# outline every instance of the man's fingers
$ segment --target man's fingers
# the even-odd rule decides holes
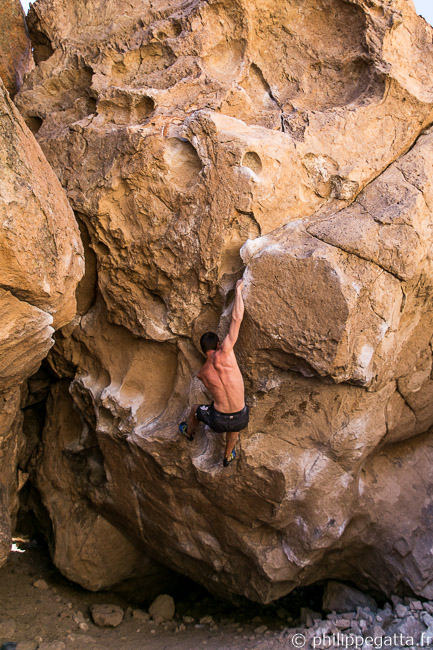
[[[243,279],[239,279],[241,280],[238,280],[236,284],[236,288],[237,290],[241,290],[243,287]]]

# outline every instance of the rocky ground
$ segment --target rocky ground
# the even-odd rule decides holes
[[[53,566],[45,548],[36,542],[28,543],[16,540],[7,563],[0,571],[0,636],[1,650],[61,650],[82,648],[136,650],[142,649],[157,650],[176,648],[183,650],[205,647],[211,649],[326,648],[341,647],[372,648],[433,647],[433,603],[393,596],[390,603],[383,602],[380,609],[372,598],[339,583],[329,582],[323,594],[323,587],[306,588],[265,607],[244,601],[236,606],[215,599],[198,587],[188,584],[182,597],[176,600],[176,613],[170,621],[151,620],[148,610],[114,592],[89,592],[66,580]],[[101,605],[109,605],[106,622],[118,623],[115,628],[96,625],[93,618]],[[150,614],[158,618],[151,605]],[[337,612],[350,607],[352,612]]]

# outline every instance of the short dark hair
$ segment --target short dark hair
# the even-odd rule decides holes
[[[201,336],[200,343],[201,349],[205,355],[209,350],[217,350],[217,344],[219,343],[219,339],[218,335],[213,332],[206,332]]]

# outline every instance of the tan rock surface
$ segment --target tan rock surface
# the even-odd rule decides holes
[[[0,0],[0,22],[1,26],[0,35],[0,76],[6,88],[12,97],[21,87],[24,75],[34,67],[31,45],[22,6],[19,0]]]
[[[0,217],[2,225],[0,240],[0,427],[0,497],[2,513],[0,520],[0,565],[10,551],[11,516],[15,517],[18,507],[17,492],[17,461],[23,441],[21,429],[22,422],[20,385],[36,370],[54,343],[52,336],[54,330],[71,320],[76,311],[75,288],[83,272],[82,247],[75,219],[64,192],[37,143],[13,104],[0,80]]]
[[[54,562],[66,577],[93,591],[100,590],[132,576],[156,573],[158,568],[145,556],[116,528],[90,506],[81,488],[89,481],[94,487],[103,486],[106,480],[96,442],[84,448],[77,443],[83,423],[69,396],[68,382],[59,382],[53,386],[51,395],[48,400],[48,415],[42,440],[43,459],[39,468],[36,485],[43,497],[43,503],[53,523],[51,543]],[[79,468],[71,459],[80,458],[83,453],[86,457],[86,473],[80,477],[75,474]]]
[[[433,134],[425,129],[433,122],[432,31],[406,0],[343,0],[195,2],[134,0],[119,14],[117,3],[36,1],[29,18],[38,64],[15,99],[62,183],[81,223],[86,250],[86,276],[78,291],[79,315],[59,335],[49,361],[60,379],[70,382],[70,393],[53,391],[37,482],[59,539],[80,539],[80,520],[64,519],[78,493],[91,504],[85,517],[102,517],[157,560],[189,576],[218,594],[238,593],[266,602],[287,593],[295,586],[330,577],[350,580],[391,593],[401,584],[431,598],[431,521],[422,517],[430,502],[431,483],[426,459],[420,476],[415,462],[428,452],[428,430],[433,424],[431,366],[432,315]],[[234,281],[244,273],[246,313],[237,350],[246,381],[252,423],[241,436],[238,463],[223,470],[221,437],[204,428],[190,446],[178,437],[177,426],[189,404],[206,399],[194,375],[200,364],[197,341],[206,328],[227,328]],[[74,407],[81,413],[81,424],[68,430],[68,454],[63,454],[54,415]],[[83,562],[74,544],[67,546],[76,579],[84,585]],[[58,486],[50,474],[49,458],[62,459]],[[66,555],[56,546],[54,560],[65,571]],[[403,510],[398,503],[399,493],[406,495]]]

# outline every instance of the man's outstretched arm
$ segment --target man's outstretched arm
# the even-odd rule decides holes
[[[227,335],[223,341],[221,347],[222,352],[227,353],[232,350],[238,338],[240,328],[244,313],[244,304],[242,296],[243,280],[237,280],[235,291],[235,296],[230,327]]]

